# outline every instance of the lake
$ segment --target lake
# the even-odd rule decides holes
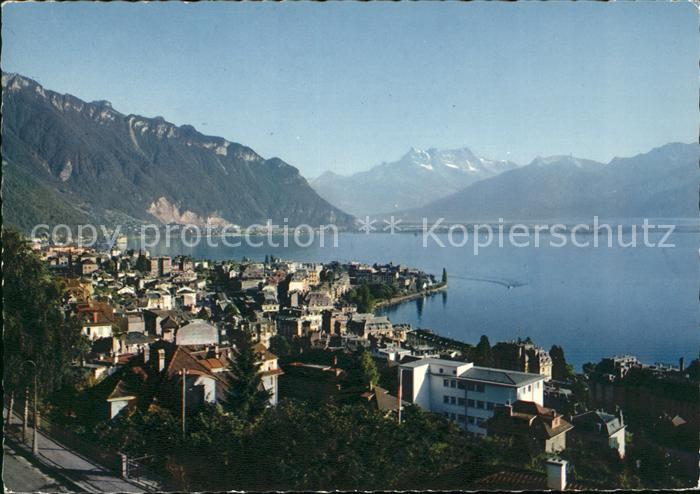
[[[632,354],[649,363],[660,362],[676,364],[682,355],[688,362],[698,356],[698,248],[700,236],[697,232],[676,232],[667,240],[676,247],[664,248],[606,246],[581,248],[569,245],[557,249],[544,240],[539,247],[516,247],[506,242],[502,248],[495,244],[474,255],[471,242],[462,247],[448,245],[446,234],[438,235],[445,247],[431,241],[426,249],[421,234],[341,233],[337,247],[319,245],[318,241],[308,247],[280,247],[243,245],[234,247],[209,245],[203,242],[192,248],[173,238],[169,247],[162,243],[148,249],[155,255],[188,254],[197,259],[223,260],[247,258],[260,261],[268,254],[285,259],[328,262],[334,260],[404,264],[431,272],[439,278],[444,267],[448,272],[449,288],[446,292],[381,310],[395,323],[410,323],[415,328],[429,328],[440,334],[475,344],[483,333],[492,342],[528,337],[548,350],[553,343],[563,346],[567,359],[578,368],[584,363],[617,354]],[[652,234],[650,239],[658,241],[662,234]]]

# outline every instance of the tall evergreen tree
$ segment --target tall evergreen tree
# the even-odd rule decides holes
[[[363,374],[364,379],[369,388],[372,389],[378,384],[379,378],[379,373],[375,362],[371,355],[367,351],[363,351],[361,357],[360,362]]]
[[[552,378],[556,380],[565,380],[573,376],[573,369],[566,361],[563,348],[557,345],[553,345],[551,348],[549,353],[552,361]]]
[[[141,252],[139,252],[139,255],[135,264],[135,269],[138,271],[142,272],[146,272],[150,271],[150,266],[148,262],[148,258]]]
[[[493,359],[490,342],[486,335],[482,335],[478,344],[475,349],[475,361],[477,365],[484,366],[493,366]]]
[[[233,357],[229,368],[231,375],[225,406],[226,410],[247,422],[253,422],[269,406],[270,392],[264,389],[260,373],[260,356],[256,354],[251,336],[248,332],[238,348],[238,354]]]

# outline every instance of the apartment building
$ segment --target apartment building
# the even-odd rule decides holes
[[[402,399],[434,413],[442,414],[470,432],[476,434],[485,434],[485,429],[480,425],[494,415],[494,409],[499,405],[510,405],[519,400],[530,401],[543,406],[544,375],[475,366],[473,363],[431,358],[427,358],[403,364],[399,366]]]

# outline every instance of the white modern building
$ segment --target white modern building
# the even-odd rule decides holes
[[[472,363],[431,358],[427,358],[400,365],[399,369],[403,400],[417,405],[426,410],[443,415],[458,424],[469,432],[477,434],[486,434],[485,428],[479,427],[484,421],[493,416],[496,405],[512,404],[519,400],[534,402],[543,406],[544,375],[481,367],[476,366]]]

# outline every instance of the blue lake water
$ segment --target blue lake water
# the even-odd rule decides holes
[[[447,246],[441,247],[431,240],[425,249],[421,234],[376,234],[346,233],[340,235],[337,247],[315,243],[308,247],[281,247],[223,246],[220,239],[212,239],[219,246],[211,246],[203,242],[193,248],[175,240],[148,248],[152,254],[165,255],[189,254],[197,259],[263,259],[268,253],[284,259],[325,262],[330,261],[393,262],[423,269],[439,277],[444,266],[448,271],[449,291],[382,310],[392,321],[409,323],[416,327],[429,328],[440,334],[473,343],[484,333],[493,342],[528,336],[547,349],[554,343],[563,346],[567,359],[579,368],[585,362],[616,354],[632,354],[647,362],[677,363],[682,355],[687,361],[697,357],[700,343],[698,327],[698,233],[677,232],[668,241],[676,247],[662,248],[605,246],[579,248],[572,245],[557,248],[544,241],[537,247],[516,247],[506,243],[501,248],[497,244],[481,249],[475,257],[471,241],[462,247],[450,246],[445,235],[437,235]],[[652,234],[653,241],[662,235]]]

